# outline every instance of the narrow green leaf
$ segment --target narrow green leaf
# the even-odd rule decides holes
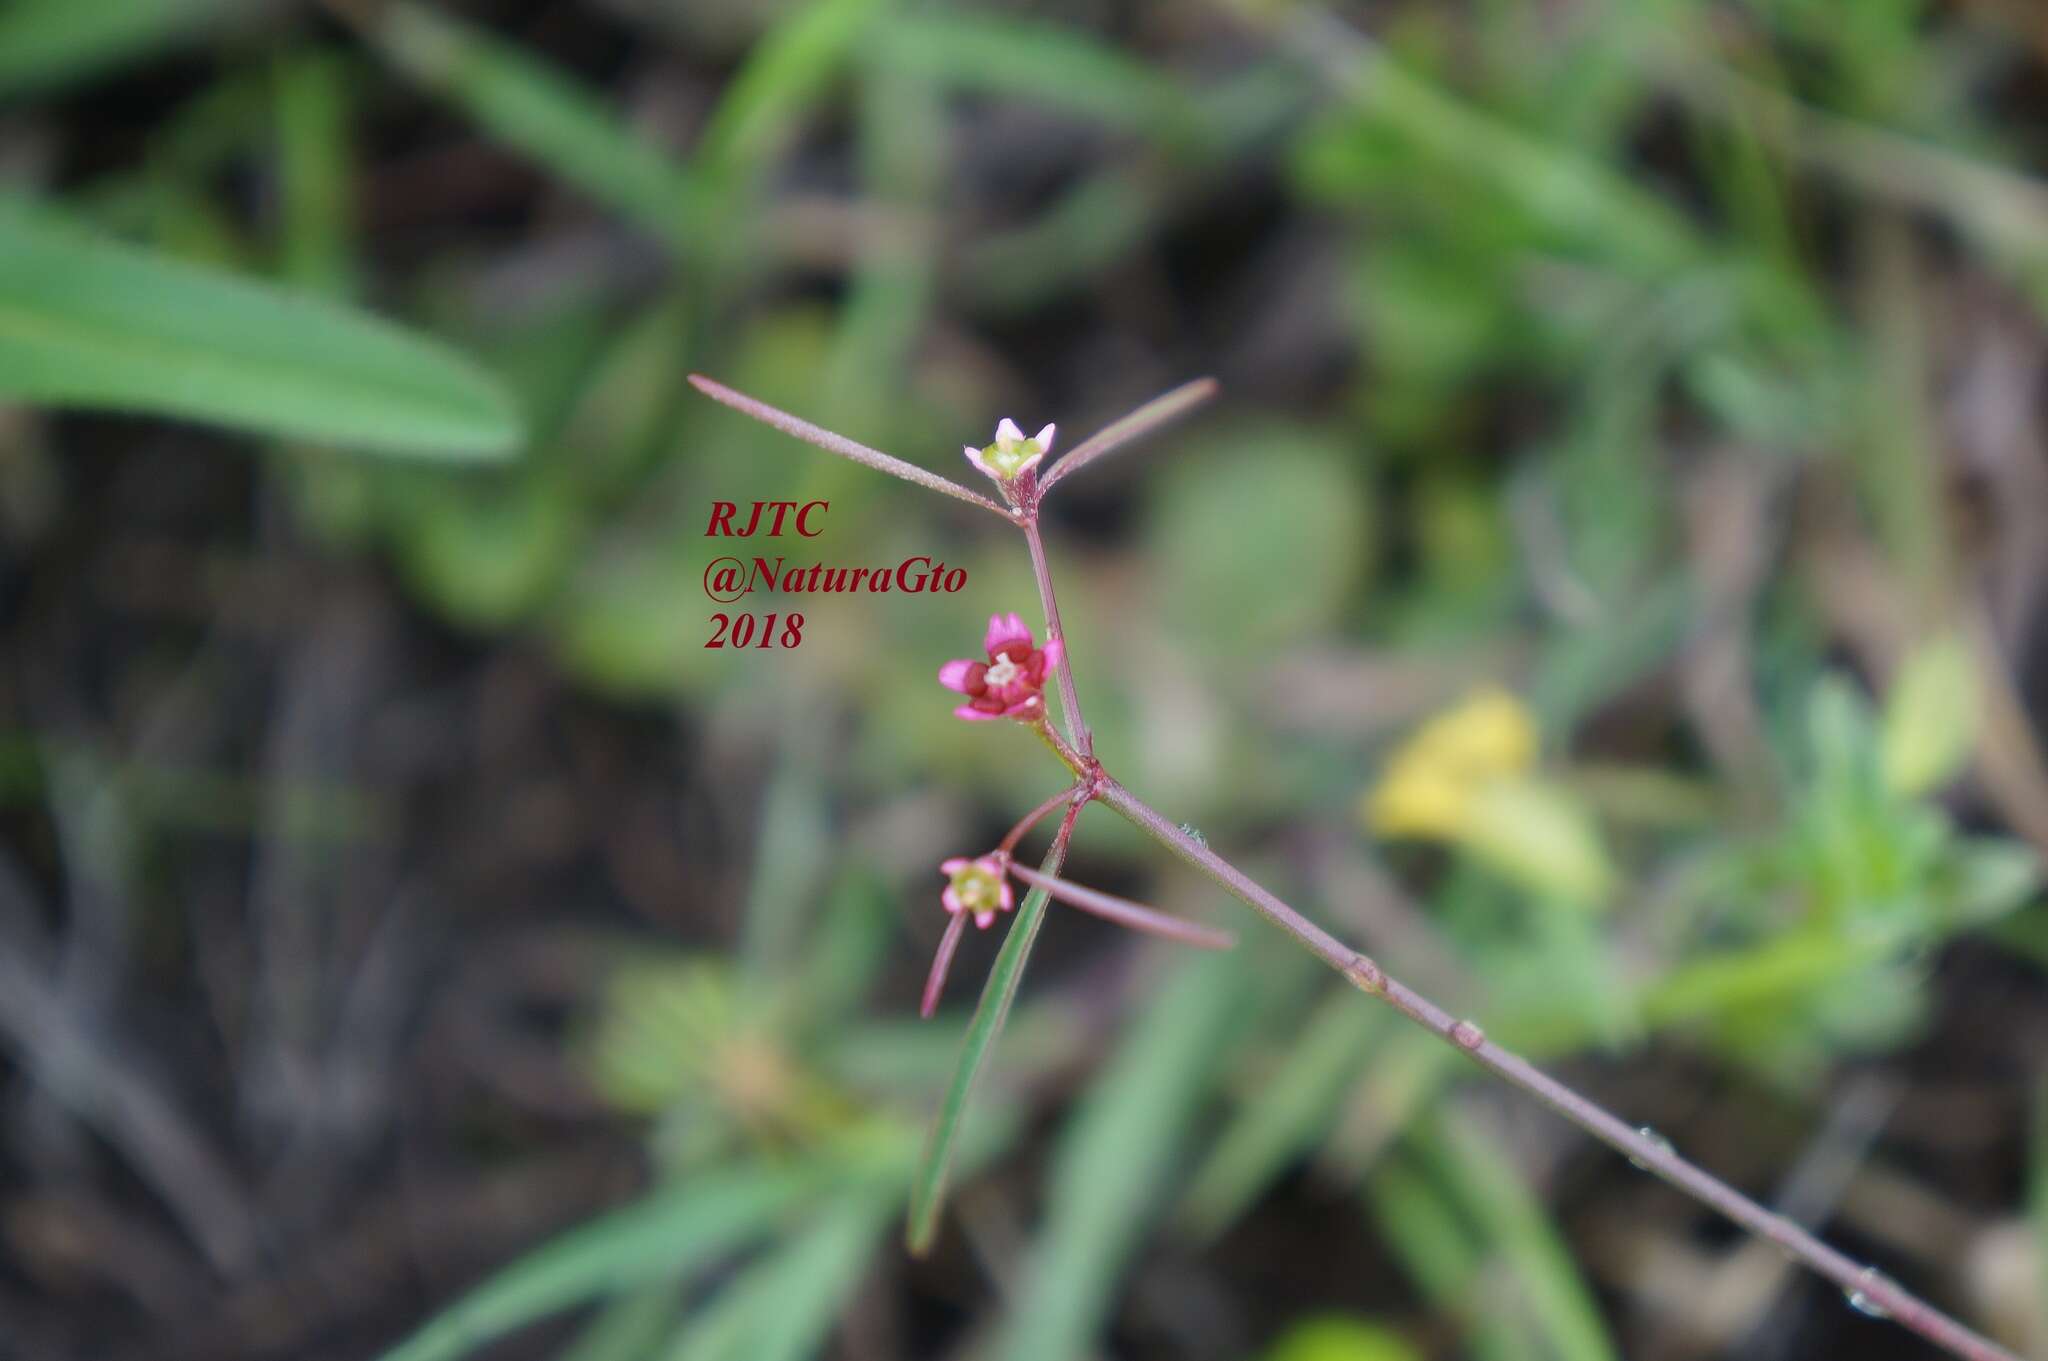
[[[1408,1274],[1436,1308],[1459,1319],[1466,1329],[1469,1354],[1478,1361],[1548,1361],[1533,1341],[1490,1308],[1482,1293],[1483,1263],[1470,1237],[1441,1191],[1402,1160],[1395,1159],[1376,1168],[1368,1183],[1369,1202],[1383,1237]]]
[[[923,1255],[933,1242],[943,1201],[946,1177],[974,1083],[1013,1003],[1029,953],[1042,926],[1050,897],[1043,889],[1031,889],[1020,906],[984,988],[961,1049],[960,1057],[933,1127],[911,1193],[906,1237],[912,1254]],[[1042,873],[1057,874],[1065,858],[1065,847],[1056,842],[1041,863]]]
[[[872,1259],[876,1240],[897,1201],[868,1194],[849,1196],[825,1207],[807,1227],[721,1290],[664,1354],[671,1361],[800,1361],[817,1354],[837,1312]]]
[[[1373,1043],[1393,1014],[1346,987],[1334,990],[1317,1008],[1276,1069],[1241,1106],[1205,1160],[1185,1197],[1183,1217],[1200,1235],[1222,1232],[1281,1175],[1289,1163],[1307,1152],[1325,1134],[1343,1096],[1378,1047]]]
[[[1852,939],[1830,931],[1810,930],[1780,936],[1752,949],[1711,954],[1678,968],[1644,992],[1641,1015],[1650,1026],[1659,1027],[1730,1014],[1804,993],[1874,964],[1897,951],[1900,942],[1890,938]]]
[[[1438,1117],[1424,1121],[1410,1138],[1410,1147],[1434,1169],[1513,1274],[1527,1306],[1527,1313],[1550,1342],[1550,1354],[1580,1361],[1608,1361],[1618,1355],[1599,1309],[1554,1223],[1505,1153],[1468,1122]]]
[[[457,105],[492,136],[528,156],[599,203],[668,242],[680,243],[695,214],[695,187],[681,167],[664,152],[631,132],[599,96],[522,49],[425,6],[401,3],[387,6],[370,37],[394,65]]]
[[[0,95],[47,89],[100,72],[184,40],[235,8],[249,8],[249,0],[12,0],[0,10]]]
[[[817,0],[777,21],[728,84],[695,150],[697,166],[715,178],[766,163],[798,113],[822,90],[856,43],[867,35],[882,0]]]
[[[590,1299],[657,1279],[679,1278],[716,1257],[769,1233],[777,1224],[849,1175],[844,1165],[823,1161],[710,1172],[568,1231],[496,1274],[383,1356],[383,1361],[453,1361],[488,1341],[539,1318]]]
[[[1887,789],[1909,798],[1932,793],[1957,775],[1968,759],[1980,722],[1980,687],[1976,665],[1966,640],[1957,636],[1942,636],[1919,643],[1905,658],[1886,695],[1880,730],[1880,766]]]
[[[0,399],[186,417],[268,434],[422,456],[470,458],[509,454],[522,437],[520,417],[502,386],[476,365],[443,344],[356,311],[121,244],[22,199],[0,199]]]
[[[1399,132],[1447,168],[1464,177],[1489,184],[1551,228],[1602,250],[1618,265],[1625,263],[1645,270],[1668,271],[1700,258],[1701,242],[1690,224],[1664,201],[1582,150],[1532,133],[1432,82],[1332,15],[1305,11],[1281,36],[1293,55],[1316,68],[1366,116]]]
[[[1170,142],[1186,142],[1202,129],[1202,105],[1155,66],[1131,57],[1087,31],[1042,22],[935,12],[896,19],[879,32],[870,57],[886,69],[927,78],[953,89],[968,89],[1014,96]]]
[[[671,1282],[657,1281],[640,1287],[603,1305],[554,1361],[645,1361],[672,1331],[681,1302],[679,1289]]]
[[[1088,1353],[1116,1296],[1117,1282],[1154,1212],[1205,1090],[1225,1051],[1230,1026],[1243,1007],[1247,952],[1203,956],[1183,965],[1121,1041],[1074,1118],[1056,1153],[1045,1226],[1032,1251],[1022,1289],[1013,1302],[999,1353],[1006,1361],[1065,1361]]]

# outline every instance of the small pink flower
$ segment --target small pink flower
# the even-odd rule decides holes
[[[1056,426],[1048,423],[1035,437],[1027,439],[1014,421],[1004,418],[999,424],[994,442],[980,450],[967,445],[964,449],[967,459],[979,470],[1000,484],[1010,484],[1033,470],[1053,445]]]
[[[971,914],[979,927],[985,929],[993,923],[998,911],[1007,912],[1013,910],[1014,900],[1002,858],[994,853],[975,858],[954,857],[941,862],[940,871],[951,878],[941,897],[945,909],[956,916]]]
[[[968,702],[953,710],[956,717],[973,720],[1013,717],[1031,719],[1043,712],[1043,688],[1049,675],[1059,663],[1063,650],[1059,639],[1048,639],[1043,649],[1036,647],[1030,630],[1016,613],[991,616],[984,642],[987,662],[956,658],[942,666],[937,677],[943,686],[968,697]]]

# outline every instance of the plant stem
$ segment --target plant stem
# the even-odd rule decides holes
[[[1222,950],[1234,947],[1237,938],[1230,933],[1167,915],[1126,899],[1013,864],[1007,871],[1029,885],[1047,890],[1053,898],[1133,930],[1203,949]]]
[[[1070,739],[1084,760],[1093,761],[1092,735],[1082,715],[1071,668],[1071,648],[1067,642],[1061,622],[1034,505],[1027,505],[1020,523],[1029,548],[1049,638],[1058,638],[1062,644],[1057,670],[1062,709]]]
[[[1091,763],[1084,760],[1061,736],[1046,714],[1040,713],[1028,726],[1068,768],[1076,777],[1078,783],[1084,784],[1091,780]],[[1095,763],[1095,769],[1099,770],[1099,763]]]
[[[1794,1222],[1763,1207],[1675,1153],[1669,1143],[1651,1131],[1635,1129],[1516,1054],[1486,1039],[1478,1025],[1455,1017],[1389,975],[1368,956],[1354,951],[1259,885],[1114,780],[1103,775],[1092,794],[1193,867],[1274,923],[1356,986],[1466,1053],[1476,1063],[1545,1103],[1568,1120],[1654,1174],[1748,1230],[1776,1244],[1837,1285],[1865,1312],[1881,1313],[1955,1355],[1974,1361],[2018,1361],[2014,1354],[1970,1330],[1876,1271],[1840,1253]]]
[[[1026,815],[1010,830],[999,844],[995,853],[1002,856],[1009,856],[1025,834],[1058,806],[1073,799],[1078,791],[1078,786],[1071,786],[1055,793]]]

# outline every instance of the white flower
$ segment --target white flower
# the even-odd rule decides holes
[[[976,468],[1000,484],[1010,483],[1035,467],[1052,447],[1056,426],[1048,423],[1035,437],[1027,439],[1013,420],[1005,417],[998,425],[994,442],[982,449],[964,447],[965,456]]]

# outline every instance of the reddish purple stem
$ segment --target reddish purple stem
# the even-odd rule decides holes
[[[932,1016],[940,999],[948,972],[964,930],[969,913],[963,911],[952,915],[933,960],[923,994],[920,1011],[921,1018],[928,1019]]]
[[[1134,902],[1019,865],[1011,864],[1009,872],[1030,885],[1045,889],[1051,897],[1131,929],[1203,949],[1220,950],[1233,948],[1237,942],[1234,934],[1168,915]]]

